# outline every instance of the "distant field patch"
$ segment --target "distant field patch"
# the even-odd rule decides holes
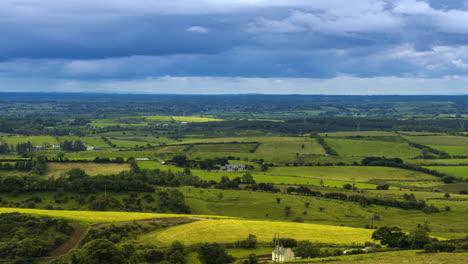
[[[356,156],[367,157],[371,156],[384,157],[382,156],[388,157],[411,158],[421,155],[421,150],[410,146],[407,142],[392,142],[369,140],[362,139],[358,140],[352,139],[326,138],[325,137],[325,141],[340,155],[345,156]]]
[[[296,142],[294,143],[304,142],[311,139],[304,137],[222,137],[220,138],[214,138],[198,139],[188,140],[183,142],[183,144],[198,143],[217,143],[244,142],[257,142],[261,143],[272,142]]]
[[[289,155],[293,156],[297,154],[311,154],[324,155],[326,152],[318,142],[314,139],[310,139],[304,138],[304,140],[300,141],[269,142],[261,143],[259,147],[256,152],[259,155],[268,155],[274,153],[278,155]]]
[[[125,212],[111,212],[89,211],[77,211],[55,210],[23,209],[25,208],[0,208],[0,213],[8,213],[15,212],[28,214],[32,214],[45,215],[53,217],[59,217],[83,222],[90,223],[105,223],[118,222],[138,220],[149,219],[165,218],[180,217],[199,217],[222,218],[227,218],[222,216],[212,216],[194,215],[172,214],[143,213]]]
[[[79,168],[85,170],[86,173],[90,175],[97,175],[102,174],[102,175],[119,173],[125,170],[130,170],[130,166],[127,164],[120,164],[112,163],[108,164],[92,163],[48,163],[48,170],[46,176],[55,178],[64,175],[68,171],[74,168]]]
[[[466,179],[468,179],[468,166],[428,166],[424,168],[426,168],[438,171],[446,174],[449,175]]]
[[[417,264],[443,264],[464,263],[468,263],[468,253],[441,253],[421,254],[417,254],[415,250],[397,251],[366,254],[343,256],[303,260],[299,260],[292,262],[286,262],[289,263],[322,263],[324,262],[328,264],[402,264],[406,263]],[[421,253],[421,250],[417,251]]]
[[[406,136],[407,139],[413,142],[425,145],[430,145],[449,146],[464,147],[468,147],[468,137],[444,135],[445,136]]]
[[[427,145],[432,148],[447,152],[449,155],[454,156],[468,156],[468,147],[464,146],[450,146],[432,145]]]
[[[207,242],[211,242],[225,243],[234,242],[241,239],[245,239],[249,234],[255,234],[259,242],[271,242],[275,233],[279,233],[283,237],[290,237],[299,240],[308,240],[325,243],[347,244],[356,243],[363,243],[370,240],[373,230],[357,228],[312,224],[285,222],[262,221],[242,220],[212,220],[208,221],[200,221],[169,228],[162,231],[149,234],[141,237],[139,241],[155,244],[168,244],[176,240],[188,245]]]
[[[193,146],[190,150],[190,152],[223,152],[230,153],[228,152],[237,153],[250,153],[255,150],[257,145],[256,143],[246,144],[241,144],[237,143],[235,144],[197,144]]]
[[[406,170],[397,168],[365,166],[318,166],[314,167],[271,167],[266,173],[274,175],[297,176],[330,180],[340,180],[356,182],[367,182],[373,180],[436,180],[438,178],[431,175],[415,171]]]
[[[54,144],[58,144],[58,141],[54,138],[56,137],[48,136],[3,136],[1,140],[10,145],[15,145],[17,144],[31,142],[32,145],[37,146],[43,146],[47,144],[51,145]]]
[[[343,132],[330,132],[320,133],[321,136],[337,137],[341,137],[356,136],[366,137],[373,136],[371,137],[388,136],[397,136],[397,134],[392,132],[380,131],[345,131]]]

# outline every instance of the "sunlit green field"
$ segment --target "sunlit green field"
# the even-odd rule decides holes
[[[427,145],[430,146],[432,148],[447,152],[449,155],[454,156],[468,156],[468,147],[466,146],[451,146],[433,145]]]
[[[199,221],[169,228],[162,231],[148,234],[141,237],[140,241],[145,243],[160,244],[170,244],[172,241],[177,240],[189,245],[206,242],[230,243],[241,239],[245,239],[249,234],[255,234],[259,242],[268,242],[272,241],[274,234],[279,232],[281,237],[293,237],[298,240],[308,240],[326,243],[343,244],[362,243],[369,241],[373,230],[335,226],[299,223],[268,221],[238,220],[208,220],[206,221]]]
[[[0,213],[8,213],[15,212],[29,214],[45,215],[55,217],[59,217],[77,221],[89,224],[103,223],[122,222],[137,220],[152,219],[162,218],[185,217],[203,217],[218,218],[222,218],[224,217],[212,216],[191,215],[175,214],[167,214],[145,213],[123,212],[110,212],[88,211],[77,211],[55,210],[23,209],[25,208],[0,208]]]
[[[429,166],[425,168],[427,168],[431,169],[450,175],[461,178],[468,179],[468,166]]]
[[[468,137],[458,136],[444,135],[440,135],[442,136],[404,136],[408,139],[413,142],[425,145],[430,145],[451,146],[459,146],[468,147]]]
[[[339,155],[348,156],[356,156],[367,157],[371,156],[382,157],[388,157],[411,158],[421,155],[421,150],[410,146],[407,142],[392,142],[371,140],[359,139],[348,139],[328,138],[324,139]]]

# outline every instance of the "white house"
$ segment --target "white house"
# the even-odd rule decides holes
[[[235,171],[244,171],[246,167],[242,164],[226,164],[225,166],[221,166],[220,169],[222,171],[234,172]]]
[[[59,144],[53,144],[51,147],[55,149],[57,149],[61,148],[61,145]]]
[[[294,252],[289,248],[285,248],[281,246],[277,246],[272,252],[272,261],[275,262],[281,262],[294,260],[295,258]]]

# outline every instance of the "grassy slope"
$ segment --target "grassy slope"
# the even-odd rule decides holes
[[[77,211],[55,210],[41,210],[35,209],[13,208],[0,208],[0,213],[16,212],[29,214],[46,215],[54,217],[59,217],[77,221],[88,224],[120,222],[138,220],[151,219],[162,218],[185,217],[207,217],[202,215],[194,215],[172,214],[141,213],[127,212],[110,212],[88,211]],[[225,217],[219,216],[208,216],[211,218],[223,218]]]
[[[235,216],[253,219],[260,219],[290,221],[295,217],[301,217],[307,222],[335,225],[342,225],[357,227],[363,227],[371,224],[374,214],[380,216],[379,220],[374,221],[375,226],[400,226],[408,232],[417,225],[428,221],[432,228],[440,237],[459,237],[468,231],[468,224],[465,220],[468,206],[468,200],[463,200],[463,195],[454,195],[452,199],[441,199],[444,195],[440,193],[415,193],[417,199],[424,199],[429,204],[434,204],[443,211],[436,214],[426,214],[418,210],[405,210],[391,207],[375,206],[361,207],[358,203],[322,198],[292,195],[228,190],[210,190],[185,187],[180,189],[186,197],[186,202],[191,208],[193,213],[200,214]],[[403,195],[411,192],[393,190],[395,191],[374,191],[369,193],[374,196],[383,196],[395,199],[401,199]],[[285,216],[285,206],[291,206],[291,217]],[[447,212],[442,209],[446,206],[451,206],[451,211]],[[276,203],[276,198],[281,198],[280,204]],[[305,202],[310,202],[310,206],[306,207]]]
[[[168,244],[175,240],[178,240],[188,245],[205,242],[219,242],[228,243],[243,239],[249,234],[255,234],[259,242],[270,242],[275,234],[279,232],[282,237],[293,237],[299,240],[308,240],[326,243],[348,244],[355,243],[363,243],[370,240],[372,230],[346,227],[311,224],[283,222],[243,220],[209,220],[207,221],[200,221],[174,227],[158,232],[148,234],[141,237],[140,241],[144,242]]]

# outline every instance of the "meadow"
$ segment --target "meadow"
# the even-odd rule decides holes
[[[407,142],[402,142],[398,140],[394,142],[373,140],[366,140],[366,138],[352,139],[330,138],[325,138],[325,140],[330,147],[336,151],[339,155],[348,156],[354,156],[367,157],[371,156],[380,157],[390,157],[409,158],[413,158],[421,155],[421,150],[410,146]],[[395,137],[396,139],[399,137]]]
[[[244,144],[197,144],[190,148],[190,152],[215,152],[236,153],[249,153],[253,152],[256,148],[257,144],[255,143],[246,143]]]
[[[358,136],[363,137],[372,137],[393,136],[397,136],[399,135],[393,132],[381,131],[344,131],[342,132],[333,132],[319,133],[320,136],[327,137],[354,137]]]
[[[445,135],[440,135],[438,136],[406,136],[404,137],[413,142],[425,145],[450,146],[455,146],[468,147],[468,137],[459,136]]]
[[[45,145],[45,143],[52,145],[53,144],[57,144],[59,143],[55,137],[51,136],[2,136],[1,138],[3,142],[4,142],[10,145],[15,145],[17,144],[30,142],[34,146],[41,146]]]
[[[126,163],[122,164],[111,163],[107,164],[95,163],[49,163],[47,171],[45,176],[50,177],[56,178],[62,176],[71,169],[76,168],[82,169],[89,175],[93,176],[101,174],[102,175],[111,174],[115,174],[125,170],[130,170],[130,166]]]
[[[258,242],[271,242],[275,233],[279,233],[283,237],[292,237],[298,240],[308,240],[316,242],[336,244],[347,244],[358,243],[363,244],[371,240],[372,230],[356,228],[300,223],[265,221],[244,220],[231,219],[227,220],[213,220],[199,221],[173,227],[157,232],[141,236],[139,241],[143,243],[160,244],[170,244],[173,240],[178,240],[187,245],[207,242],[230,243],[246,238],[250,234],[256,234]]]
[[[426,168],[435,170],[446,174],[449,175],[465,179],[468,179],[468,166],[428,166]]]
[[[466,221],[466,211],[468,207],[468,199],[461,195],[455,195],[451,198],[445,198],[443,193],[421,192],[413,192],[418,200],[425,200],[427,204],[433,204],[442,210],[439,214],[427,214],[419,210],[406,210],[398,208],[371,205],[366,207],[361,206],[357,203],[317,197],[293,195],[231,190],[209,190],[187,187],[179,188],[185,195],[187,204],[191,207],[193,213],[207,215],[221,215],[257,219],[289,221],[296,217],[301,217],[306,223],[317,223],[329,225],[342,225],[354,227],[363,227],[367,225],[371,225],[373,216],[378,215],[379,219],[374,221],[374,226],[399,226],[408,232],[417,225],[426,222],[430,224],[433,233],[439,237],[458,238],[464,237],[464,233],[468,228]],[[366,191],[367,195],[401,200],[404,194],[408,194],[411,192],[398,190],[380,191]],[[285,216],[285,206],[291,206],[291,216]],[[444,211],[445,206],[450,206],[450,212]],[[336,192],[335,188],[329,188],[329,192]],[[349,195],[356,193],[350,191],[345,193]],[[278,197],[281,203],[276,202]],[[310,206],[305,206],[308,201]]]
[[[382,167],[350,166],[316,166],[314,167],[272,167],[265,173],[273,175],[296,176],[311,178],[315,178],[327,180],[342,180],[356,182],[367,182],[379,180],[400,180],[423,181],[434,181],[439,179],[434,176],[420,172],[396,168]]]
[[[418,254],[419,250],[408,250],[404,251],[382,252],[376,253],[355,255],[330,257],[305,260],[300,260],[284,262],[288,264],[297,263],[321,263],[325,262],[331,264],[372,264],[376,263],[383,264],[400,264],[404,263],[419,264],[444,264],[465,263],[468,257],[468,253],[444,253]]]

